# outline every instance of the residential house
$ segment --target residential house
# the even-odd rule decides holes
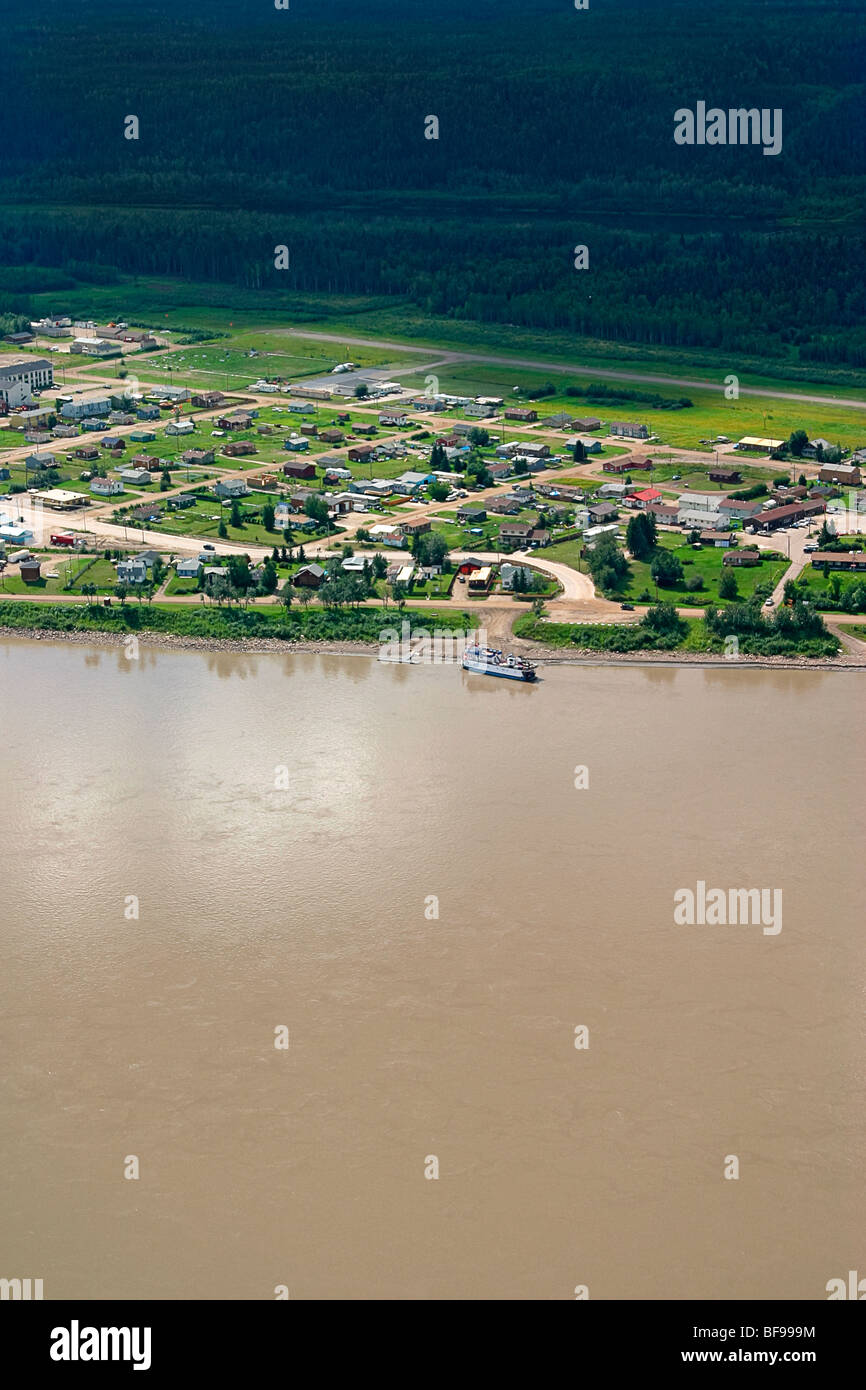
[[[609,433],[614,436],[626,438],[643,439],[649,438],[649,428],[645,425],[632,422],[613,422],[609,427]]]
[[[244,411],[239,410],[229,415],[220,416],[217,420],[217,427],[224,430],[231,431],[240,431],[252,428],[252,415]]]
[[[516,407],[512,406],[505,409],[504,414],[504,419],[518,421],[524,423],[535,423],[538,419],[538,414],[535,409],[523,407]]]
[[[499,539],[505,545],[521,546],[529,542],[533,533],[533,525],[525,523],[506,523],[501,526],[499,533]]]
[[[418,518],[420,519],[402,521],[398,524],[404,536],[411,538],[411,537],[431,532],[432,528],[432,524],[430,520],[426,518]]]
[[[658,524],[672,526],[677,524],[678,512],[678,508],[674,505],[662,503],[650,504],[645,508],[648,515],[652,515]]]
[[[143,558],[133,557],[117,562],[117,581],[137,585],[147,583],[147,566]]]
[[[724,530],[730,527],[730,518],[724,515],[718,510],[711,511],[706,509],[680,505],[677,509],[677,525],[689,530],[696,530],[700,531],[712,529]]]
[[[761,563],[761,552],[755,548],[735,548],[730,550],[723,557],[723,566],[746,567],[752,567]]]
[[[469,505],[463,505],[457,509],[457,517],[458,521],[475,524],[483,522],[487,519],[487,512],[484,507]]]
[[[633,492],[628,494],[628,501],[638,509],[645,509],[652,504],[662,502],[662,493],[654,487],[652,487]]]
[[[349,461],[363,463],[372,459],[374,449],[372,445],[361,444],[349,449],[348,454]]]
[[[395,548],[403,548],[405,538],[399,526],[394,525],[380,524],[371,528],[370,535],[376,544],[380,543]]]
[[[520,455],[529,459],[536,459],[549,458],[551,451],[549,444],[539,441],[525,441],[520,444],[519,449]]]
[[[118,479],[110,478],[97,478],[91,479],[89,486],[91,492],[96,495],[109,497],[121,494],[125,491],[123,482]]]
[[[284,476],[300,480],[311,480],[315,479],[317,475],[315,463],[311,461],[302,463],[302,462],[295,463],[293,462],[285,463],[282,468]]]
[[[285,451],[297,453],[308,452],[310,448],[309,439],[304,437],[296,436],[283,441],[283,447]]]
[[[509,562],[503,562],[500,568],[500,577],[502,588],[508,590],[512,590],[516,578],[520,577],[520,581],[527,589],[531,586],[535,573],[527,566],[514,565]]]
[[[206,586],[211,586],[216,580],[229,580],[229,571],[227,567],[221,566],[209,566],[203,570],[203,579]]]
[[[182,463],[187,466],[206,466],[214,464],[215,458],[213,449],[191,449],[184,452],[181,456]]]
[[[717,508],[719,512],[730,520],[744,522],[749,517],[758,514],[762,509],[762,499],[741,500],[724,497],[719,497],[717,504]]]
[[[590,516],[590,520],[593,525],[601,525],[612,521],[616,519],[618,515],[617,507],[612,502],[604,501],[605,502],[595,503],[588,508]]]
[[[237,457],[253,455],[257,454],[257,447],[253,441],[239,441],[235,442],[230,442],[222,447],[221,453],[227,457]]]
[[[711,545],[715,548],[727,548],[731,546],[732,542],[732,538],[729,533],[715,529],[707,529],[700,532],[699,540],[702,545]]]
[[[197,579],[203,568],[202,563],[198,558],[191,557],[179,560],[176,564],[176,573],[178,578],[190,578]]]
[[[315,563],[311,563],[304,566],[297,571],[292,580],[294,586],[307,588],[318,589],[324,580],[326,572],[322,567]]]
[[[248,495],[249,491],[246,481],[242,479],[232,479],[224,480],[220,479],[213,486],[214,495],[221,500],[240,498]]]
[[[582,445],[585,454],[589,455],[601,453],[603,448],[601,440],[585,435],[576,435],[568,437],[565,441],[565,446],[573,451],[578,443]]]
[[[124,483],[133,486],[138,486],[148,484],[151,480],[150,471],[146,468],[127,468],[118,471],[117,477]]]
[[[629,474],[636,471],[648,471],[652,469],[652,463],[650,459],[631,456],[606,458],[602,462],[602,472],[618,475]]]

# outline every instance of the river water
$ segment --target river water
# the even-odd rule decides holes
[[[292,1299],[571,1299],[580,1284],[595,1298],[825,1298],[826,1281],[863,1267],[864,892],[863,677],[858,674],[590,666],[549,668],[536,689],[465,674],[451,667],[384,666],[364,657],[151,651],[130,662],[113,649],[11,639],[0,645],[0,707],[3,727],[0,1143],[3,1277],[42,1277],[46,1298],[271,1298],[284,1285]],[[780,889],[783,926],[677,924],[674,893],[711,887]]]

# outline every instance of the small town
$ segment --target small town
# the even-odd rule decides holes
[[[354,635],[358,609],[396,608],[456,622],[456,610],[504,643],[611,651],[719,649],[725,609],[734,609],[745,652],[849,658],[866,655],[865,495],[866,437],[826,438],[800,425],[786,436],[717,434],[685,448],[664,438],[671,411],[629,420],[573,408],[567,385],[514,386],[508,395],[461,395],[443,388],[415,393],[399,360],[373,369],[342,361],[311,377],[268,377],[269,355],[246,349],[248,383],[223,389],[200,385],[229,351],[195,350],[118,320],[105,326],[56,314],[9,335],[0,360],[0,599],[6,621],[13,603],[29,603],[34,627],[40,615],[78,609],[81,622],[115,624],[132,606],[176,614],[197,605],[223,612],[256,610],[279,619],[281,637],[293,610],[299,638],[318,610],[330,623],[308,628],[316,639]],[[676,399],[679,419],[692,402]]]

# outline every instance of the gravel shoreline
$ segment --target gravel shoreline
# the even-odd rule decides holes
[[[93,647],[114,648],[123,647],[131,637],[136,637],[141,648],[171,651],[201,651],[264,654],[268,653],[378,656],[379,644],[347,641],[295,641],[273,638],[255,640],[219,639],[144,632],[121,633],[72,631],[62,632],[32,628],[13,628],[0,626],[0,638],[48,642],[58,641]],[[771,670],[866,671],[866,659],[844,653],[835,659],[773,656],[740,656],[734,660],[721,655],[678,652],[616,653],[577,648],[565,654],[561,649],[533,647],[531,657],[543,666],[574,665],[603,665],[750,668]]]

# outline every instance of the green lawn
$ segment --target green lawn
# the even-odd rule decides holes
[[[81,285],[63,291],[64,304],[71,315],[104,321],[122,308],[127,318],[144,321],[161,333],[174,330],[180,338],[189,327],[226,333],[231,347],[266,347],[269,341],[281,349],[322,359],[334,356],[372,366],[396,360],[393,350],[325,342],[303,336],[305,331],[385,338],[401,345],[404,357],[424,359],[419,346],[544,359],[553,365],[578,361],[586,366],[722,381],[731,368],[728,355],[709,349],[673,349],[667,346],[632,345],[576,336],[569,332],[438,318],[398,298],[344,294],[315,294],[269,288],[259,290],[233,285],[160,276],[123,276],[118,283],[107,286]],[[801,365],[793,346],[787,359],[768,361],[743,354],[740,363],[742,385],[797,389],[807,383],[814,394],[862,396],[864,372],[844,367]],[[36,291],[30,297],[34,317],[56,308],[57,291]],[[506,366],[507,389],[524,380],[525,370]],[[658,387],[666,395],[676,388]]]
[[[660,532],[659,541],[661,547],[677,555],[684,567],[684,579],[677,585],[658,589],[658,598],[682,606],[702,606],[708,602],[723,603],[718,591],[726,550],[705,546],[697,551],[678,534]],[[732,602],[748,599],[759,587],[769,595],[789,568],[789,560],[774,552],[762,551],[762,562],[759,566],[734,569],[738,593]],[[647,595],[655,600],[656,588],[651,576],[649,563],[631,560],[630,564],[631,576],[618,597],[632,602],[647,601]],[[686,590],[686,583],[692,576],[703,579],[703,588],[693,593]]]
[[[684,579],[677,585],[658,589],[658,600],[674,602],[679,606],[702,606],[708,602],[725,603],[719,596],[718,587],[723,569],[723,557],[728,551],[707,546],[695,551],[680,533],[660,532],[659,546],[676,553],[684,567]],[[734,569],[738,592],[736,601],[747,598],[760,586],[771,592],[789,568],[789,560],[774,552],[762,551],[762,563],[755,567]],[[619,600],[638,603],[656,600],[656,589],[648,563],[630,560],[630,578],[615,595]],[[552,544],[543,551],[544,556],[588,573],[586,561],[579,558],[584,544],[580,538]],[[684,586],[690,577],[701,577],[704,588],[689,593]],[[622,533],[618,540],[623,544]]]
[[[147,528],[167,535],[184,535],[218,542],[220,518],[226,523],[227,535],[222,539],[235,542],[281,547],[285,543],[281,530],[268,531],[260,522],[248,518],[240,528],[231,525],[231,508],[222,506],[217,498],[208,497],[197,501],[195,506],[166,513],[160,522],[150,524]],[[242,513],[261,509],[271,495],[255,493],[245,499],[240,499]],[[320,528],[307,532],[296,530],[293,545],[308,542],[327,534]],[[340,528],[332,534],[339,534]]]
[[[821,571],[812,568],[808,563],[796,580],[798,589],[805,590],[809,598],[820,608],[835,590],[834,579],[838,581],[840,599],[850,589],[856,587],[862,588],[866,582],[866,573],[846,575],[838,571],[832,571],[825,576]]]
[[[6,573],[0,577],[0,594],[79,593],[81,584],[95,584],[100,592],[112,592],[116,581],[115,566],[110,561],[82,556],[70,557],[53,552],[47,556],[42,557],[42,578],[35,584],[27,584],[16,574]],[[66,588],[69,577],[74,579],[70,588]],[[57,578],[48,577],[50,573],[56,571]]]
[[[545,549],[543,553],[545,559],[550,559],[569,566],[586,574],[587,570],[586,562],[580,558],[584,545],[582,538],[576,538],[562,542],[554,542]]]
[[[585,395],[569,396],[564,393],[567,385],[587,387],[595,380],[578,369],[567,373],[474,363],[451,363],[438,369],[440,390],[455,394],[492,394],[514,401],[513,386],[518,383],[525,391],[551,382],[558,391],[540,402],[522,398],[520,403],[549,413],[567,410],[576,416],[596,416],[606,425],[615,420],[635,420],[647,425],[662,443],[675,447],[698,448],[702,439],[712,440],[721,433],[734,441],[748,434],[786,439],[797,427],[847,447],[858,447],[864,440],[863,412],[835,404],[808,403],[741,394],[738,400],[726,400],[722,392],[699,387],[687,387],[624,379],[623,389],[661,395],[666,399],[688,398],[694,404],[684,409],[653,409],[644,401],[592,400]],[[656,363],[633,364],[628,370],[661,375]],[[403,379],[414,390],[423,390],[424,372]],[[719,364],[717,380],[721,386],[731,365]],[[743,376],[741,385],[751,387],[758,383]],[[634,447],[653,447],[647,442],[637,441]],[[604,385],[613,389],[617,382],[606,379]],[[686,375],[681,366],[672,374]]]

